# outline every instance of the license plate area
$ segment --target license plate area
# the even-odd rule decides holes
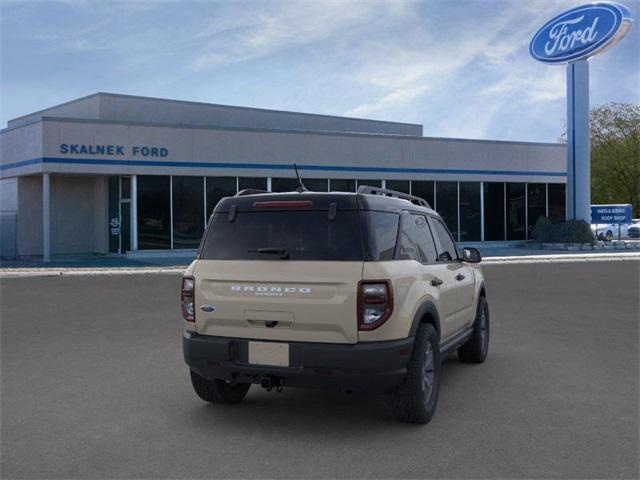
[[[248,363],[256,365],[264,365],[286,367],[290,367],[289,356],[289,344],[285,343],[271,342],[266,342],[248,341]]]

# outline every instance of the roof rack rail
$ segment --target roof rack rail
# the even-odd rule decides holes
[[[431,208],[427,201],[419,197],[393,190],[363,185],[358,188],[357,193],[360,194],[368,194],[394,197],[407,200],[413,203],[424,207]]]
[[[236,197],[251,195],[257,194],[270,193],[266,190],[256,189],[243,189],[236,193],[235,196]]]

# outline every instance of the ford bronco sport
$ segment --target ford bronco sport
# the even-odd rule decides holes
[[[440,216],[423,199],[390,190],[362,186],[357,193],[316,193],[302,190],[286,193],[243,191],[218,202],[202,240],[196,260],[188,268],[182,280],[181,301],[184,321],[183,348],[195,393],[206,402],[240,403],[253,383],[279,390],[284,386],[333,388],[338,390],[386,393],[393,414],[398,420],[426,424],[435,414],[443,355],[456,350],[462,362],[482,363],[487,355],[489,336],[489,312],[478,250],[466,247],[461,253]]]

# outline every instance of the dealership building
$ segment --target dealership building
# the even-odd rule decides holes
[[[1,256],[6,257],[43,256],[90,253],[139,256],[152,251],[190,252],[197,247],[208,218],[219,199],[247,188],[274,191],[292,191],[297,185],[292,163],[296,163],[308,189],[315,191],[356,191],[359,185],[379,186],[423,197],[443,216],[454,236],[462,242],[526,241],[534,225],[540,215],[565,219],[566,147],[561,144],[423,137],[422,125],[99,93],[10,120],[0,135]]]

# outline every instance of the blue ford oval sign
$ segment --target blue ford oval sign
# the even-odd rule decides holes
[[[567,63],[586,58],[601,53],[621,40],[634,22],[630,11],[623,5],[610,2],[598,2],[573,8],[558,15],[544,25],[534,36],[529,47],[530,54],[537,60],[547,63]]]

